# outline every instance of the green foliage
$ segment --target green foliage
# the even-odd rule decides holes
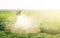
[[[60,34],[54,35],[46,34],[46,33],[34,34],[33,33],[27,34],[22,34],[14,33],[10,32],[0,31],[0,38],[60,38]]]
[[[12,11],[0,11],[0,30],[3,30],[8,29],[6,27],[10,28],[8,26],[12,25],[14,23],[16,15],[15,10],[14,12]]]
[[[40,28],[42,32],[52,34],[56,34],[60,33],[60,22],[52,22],[54,23],[50,22],[49,23],[47,22],[48,23],[44,22],[45,23],[41,24]]]
[[[13,24],[15,20],[16,16],[16,15],[15,11],[0,11],[0,38],[60,38],[60,34],[54,35],[47,34],[45,33],[33,34],[34,33],[24,34],[14,33],[6,31],[4,30],[7,29],[6,27],[10,28],[8,27]],[[44,24],[43,24],[39,27],[41,27],[42,31],[48,31],[48,33],[50,29],[54,29],[54,27],[50,28],[51,27],[46,24],[48,23]],[[60,29],[56,30],[59,31]],[[48,26],[48,30],[47,28]],[[52,25],[53,25],[53,24],[52,23]],[[51,31],[50,30],[50,32],[51,32]],[[53,32],[53,31],[52,30],[52,32]]]

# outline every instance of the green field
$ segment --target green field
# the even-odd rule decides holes
[[[42,32],[44,32],[44,33],[39,33],[39,34],[32,34],[31,32],[30,34],[18,34],[18,33],[13,33],[9,31],[9,28],[10,26],[13,25],[16,19],[16,11],[0,11],[0,38],[60,38],[60,34],[55,34],[56,35],[48,34],[46,33],[48,31],[50,33],[50,32],[54,33],[54,32],[60,32],[60,27],[58,27],[60,25],[59,23],[56,24],[56,23],[54,23],[53,24],[51,23],[51,24],[50,23],[43,23],[43,24],[41,24],[41,30],[42,30]],[[51,29],[50,26],[48,26],[49,25],[53,26]],[[56,27],[54,27],[55,24],[57,26],[57,30]],[[50,31],[52,29],[53,31]],[[48,28],[45,28],[48,27]],[[58,26],[57,25],[58,24]],[[7,28],[7,27],[9,27]],[[6,29],[8,29],[6,30]]]

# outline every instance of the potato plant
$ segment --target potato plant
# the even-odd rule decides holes
[[[16,22],[16,11],[0,11],[0,38],[60,38],[60,35],[59,32],[60,32],[60,21],[59,18],[57,17],[58,18],[57,21],[56,18],[52,20],[49,19],[49,22],[47,22],[48,20],[41,19],[43,22],[41,22],[41,24],[40,24],[40,30],[42,31],[39,33],[38,34],[34,34],[34,33],[25,33],[25,34],[21,34],[21,33],[14,33],[10,31],[10,26],[14,25],[14,23]],[[29,14],[29,13],[27,13],[27,11],[23,11],[23,12],[27,13],[26,15],[30,16],[30,15],[33,15],[32,13]],[[53,34],[56,33],[56,35],[51,35]],[[36,17],[36,18],[40,17],[37,15],[38,17]],[[41,18],[43,18],[42,16]],[[38,19],[38,20],[40,20]],[[41,32],[43,32],[41,33]],[[51,34],[51,33],[53,33]],[[58,11],[57,11],[58,12]],[[59,15],[59,14],[58,15]],[[53,17],[54,17],[54,16]],[[50,18],[51,18],[51,17]],[[56,21],[55,21],[56,20]]]

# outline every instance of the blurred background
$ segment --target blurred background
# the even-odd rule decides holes
[[[10,10],[15,9],[13,10],[18,9],[35,9],[33,10],[38,9],[46,9],[44,10],[49,9],[60,9],[60,0],[0,0],[0,9],[9,9],[7,10],[12,9]]]
[[[47,33],[39,33],[39,34],[17,34],[17,33],[12,33],[12,32],[9,32],[10,30],[8,30],[9,28],[6,28],[6,27],[9,27],[10,25],[13,25],[16,19],[16,12],[21,9],[24,9],[24,10],[60,10],[60,0],[0,0],[0,38],[60,38],[60,34],[55,34],[55,35],[52,35],[52,34],[47,34]],[[52,32],[53,34],[54,32],[60,32],[60,22],[59,23],[57,22],[57,24],[56,23],[53,23],[53,24],[52,23],[50,24],[50,23],[45,23],[40,25],[42,25],[42,28],[41,29],[42,29],[42,32],[47,31],[47,26],[49,30],[48,32]],[[47,25],[51,25],[52,26],[52,25],[56,25],[55,27],[54,26],[50,29],[50,26]],[[58,29],[55,28],[57,26]],[[51,31],[52,28],[53,31]],[[7,29],[7,31],[5,29]],[[46,25],[46,26],[45,25]],[[57,25],[58,25],[58,26]],[[56,30],[56,31],[55,31]],[[54,32],[53,31],[54,31]]]

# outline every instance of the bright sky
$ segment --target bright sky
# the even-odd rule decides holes
[[[0,9],[60,9],[60,0],[0,0]]]

